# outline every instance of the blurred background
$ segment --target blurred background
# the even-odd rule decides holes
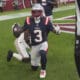
[[[0,0],[0,7],[2,7],[2,10],[0,10],[1,11],[7,11],[15,9],[16,10],[20,9],[27,8],[31,7],[31,0]],[[72,3],[76,0],[57,0],[58,4],[58,6],[63,5],[61,4],[66,5],[68,3]]]

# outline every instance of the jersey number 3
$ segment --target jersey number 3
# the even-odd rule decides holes
[[[41,42],[42,40],[42,31],[40,30],[34,30],[34,34],[36,34],[35,42]]]

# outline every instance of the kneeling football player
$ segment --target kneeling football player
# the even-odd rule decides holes
[[[48,33],[51,31],[58,34],[60,32],[60,28],[59,27],[55,28],[54,29],[53,25],[50,20],[49,17],[44,17],[43,14],[43,7],[39,4],[34,4],[31,11],[32,15],[31,16],[26,18],[23,28],[22,26],[20,31],[21,33],[25,31],[25,30],[29,30],[29,31],[31,38],[31,53],[30,51],[31,59],[31,66],[32,70],[36,71],[40,64],[41,64],[40,77],[41,78],[45,78],[46,76],[46,72],[47,58],[48,43],[47,39],[48,41],[47,36],[48,38]]]
[[[9,63],[11,61],[12,57],[14,57],[20,61],[27,62],[31,61],[30,60],[30,55],[28,51],[26,51],[30,49],[30,48],[29,44],[30,46],[29,38],[29,31],[28,30],[20,34],[17,33],[17,32],[19,29],[20,28],[18,24],[14,24],[12,27],[12,29],[13,33],[16,38],[15,42],[15,46],[17,50],[18,53],[16,53],[11,50],[8,51],[7,60]]]

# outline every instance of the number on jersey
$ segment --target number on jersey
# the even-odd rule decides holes
[[[42,40],[42,31],[40,30],[34,30],[34,34],[36,34],[35,42],[36,41],[37,42],[41,42]]]

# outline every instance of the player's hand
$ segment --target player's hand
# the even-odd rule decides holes
[[[17,38],[21,35],[20,34],[21,29],[20,24],[16,23],[15,22],[12,26],[13,35]]]
[[[60,26],[58,25],[57,24],[54,28],[56,32],[56,34],[60,34],[61,32]]]

